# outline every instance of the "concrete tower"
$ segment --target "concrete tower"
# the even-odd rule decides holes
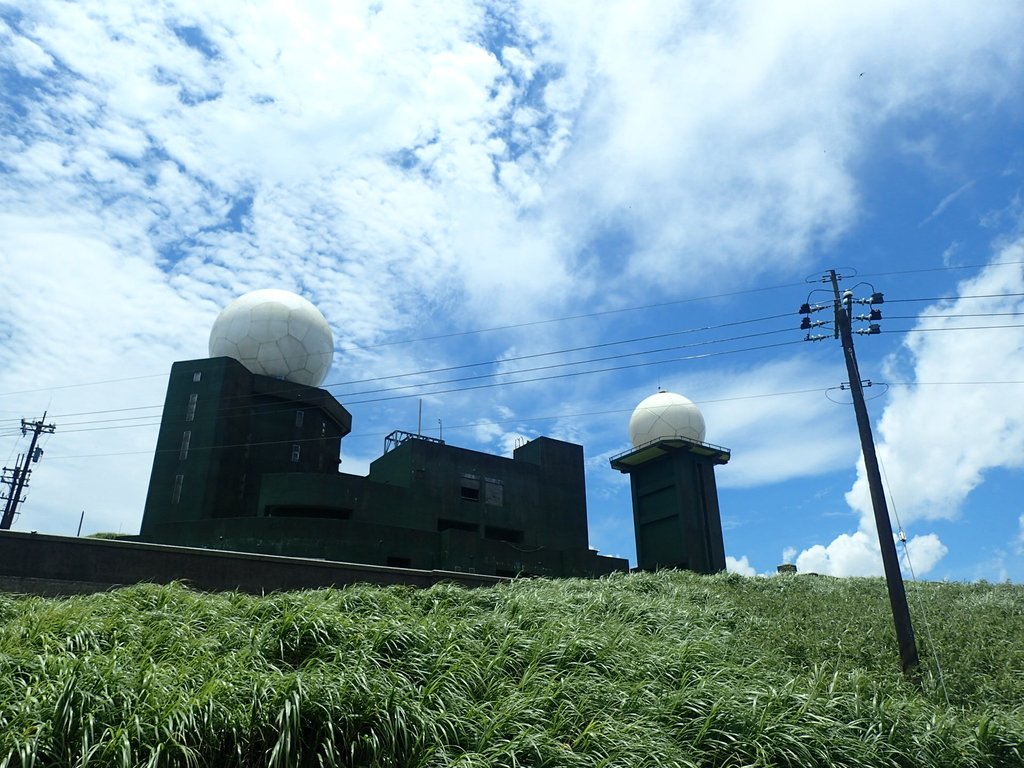
[[[677,568],[709,573],[725,570],[725,557],[714,467],[729,462],[730,451],[705,443],[705,422],[699,409],[688,399],[678,394],[660,391],[640,402],[630,418],[629,433],[633,448],[611,459],[612,468],[630,475],[638,567],[642,570]]]

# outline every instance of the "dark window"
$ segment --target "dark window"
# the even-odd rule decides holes
[[[437,529],[439,532],[447,530],[457,530],[477,533],[480,527],[475,523],[449,519],[439,518],[437,524]]]
[[[502,541],[513,543],[522,543],[524,536],[524,532],[520,530],[504,528],[495,526],[485,526],[484,531],[484,537],[487,539]]]
[[[183,460],[187,458],[190,444],[191,432],[189,431],[185,431],[183,432],[179,455],[179,460]]]
[[[291,461],[296,463],[299,461],[301,452],[301,446],[297,444],[293,444],[291,452]]]
[[[298,428],[303,426],[304,418],[304,410],[297,410],[295,414],[295,427]]]
[[[192,422],[194,419],[197,403],[198,394],[192,393],[189,397],[186,411],[185,420],[187,422]]]
[[[386,565],[390,567],[406,568],[410,568],[412,564],[410,558],[392,556],[388,556],[386,560]]]
[[[473,501],[479,501],[480,497],[480,482],[479,478],[473,475],[462,475],[460,483],[460,492],[461,498]]]
[[[192,381],[195,382],[200,382],[202,377],[202,372],[200,371],[196,371],[193,373],[193,377]]]
[[[178,504],[180,500],[180,497],[183,484],[184,474],[176,474],[172,490],[172,504]]]

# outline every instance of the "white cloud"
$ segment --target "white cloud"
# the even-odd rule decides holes
[[[799,573],[816,573],[840,577],[859,576],[879,576],[883,574],[883,566],[876,533],[862,529],[849,534],[841,534],[827,545],[815,545],[800,552],[795,558]],[[907,543],[914,575],[923,576],[931,572],[947,553],[948,549],[934,533],[912,537]],[[905,553],[898,549],[905,574],[910,575]],[[790,555],[796,550],[788,549]]]
[[[748,577],[752,577],[757,575],[756,569],[749,563],[748,557],[745,555],[738,559],[731,556],[726,556],[726,570],[731,573],[736,573]]]
[[[1018,266],[990,266],[959,286],[959,296],[991,296],[983,299],[963,298],[934,305],[923,311],[917,329],[938,329],[908,334],[902,350],[886,364],[892,377],[911,385],[893,387],[877,428],[877,452],[887,478],[890,493],[905,526],[919,519],[955,518],[966,495],[983,482],[985,471],[996,468],[1017,469],[1024,467],[1024,398],[1019,397],[1020,385],[985,382],[1024,382],[1024,360],[1018,352],[1024,344],[1024,327],[1007,327],[984,331],[956,332],[957,326],[1008,326],[1006,317],[954,317],[960,315],[1024,312],[1024,270]],[[865,516],[871,508],[863,462],[859,464],[857,481],[846,497],[849,504]],[[1000,250],[995,262],[1024,261],[1024,240]]]
[[[795,561],[799,573],[815,573],[838,576],[876,576],[882,573],[881,557],[878,548],[877,539],[873,540],[867,532],[857,531],[852,534],[841,534],[826,546],[815,545],[800,552]]]
[[[848,464],[856,448],[851,421],[843,422],[844,414],[824,394],[832,382],[843,380],[837,357],[827,361],[816,358],[813,353],[734,371],[726,369],[697,383],[700,389],[680,392],[699,403],[707,424],[706,441],[731,448],[735,459],[717,472],[721,487],[749,487],[820,474]],[[703,392],[714,393],[706,402],[700,397]],[[780,450],[781,445],[794,446],[793,450]]]
[[[904,528],[925,520],[956,518],[967,496],[984,481],[985,471],[998,468],[1016,470],[1024,466],[1024,400],[1014,394],[1021,385],[996,383],[1024,381],[1024,362],[1018,352],[1024,344],[1024,329],[1017,327],[994,328],[990,331],[956,332],[957,326],[1007,326],[1005,313],[1024,312],[1024,272],[1018,263],[1024,259],[1024,240],[1003,247],[990,265],[959,285],[958,299],[941,302],[923,310],[915,327],[923,331],[909,334],[901,349],[886,361],[887,376],[909,386],[893,386],[876,430],[876,446],[891,511],[897,510]],[[800,553],[797,566],[835,575],[864,575],[881,573],[881,561],[874,535],[874,519],[863,459],[859,459],[855,484],[846,495],[847,503],[861,516],[858,532],[840,535],[827,545],[815,545]],[[935,534],[914,535],[907,543],[915,573],[928,574],[949,551]]]
[[[901,564],[905,571],[911,571],[915,574],[928,574],[948,553],[948,547],[934,534],[927,534],[910,538],[906,543],[906,550],[900,553]]]

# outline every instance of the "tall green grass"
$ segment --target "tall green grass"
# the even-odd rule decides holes
[[[925,670],[919,685],[902,680],[883,581],[805,577],[758,579],[663,572],[599,580],[521,581],[477,591],[442,585],[429,589],[358,587],[253,597],[239,594],[200,594],[179,585],[143,585],[103,594],[63,599],[0,596],[0,766],[701,766],[1024,766],[1024,589],[1003,585],[919,585],[910,589]],[[928,612],[930,633],[924,634],[920,610]],[[944,686],[934,672],[942,662]]]

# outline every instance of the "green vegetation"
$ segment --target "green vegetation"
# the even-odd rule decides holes
[[[475,591],[444,585],[429,589],[358,587],[254,597],[238,594],[200,594],[179,585],[142,585],[109,593],[63,599],[0,596],[0,766],[444,766],[1024,766],[1024,589],[1007,585],[924,584],[909,587],[926,672],[919,686],[902,681],[883,581],[796,576],[762,579],[663,572],[599,580],[523,581]],[[934,675],[936,659],[943,665],[945,686]]]

